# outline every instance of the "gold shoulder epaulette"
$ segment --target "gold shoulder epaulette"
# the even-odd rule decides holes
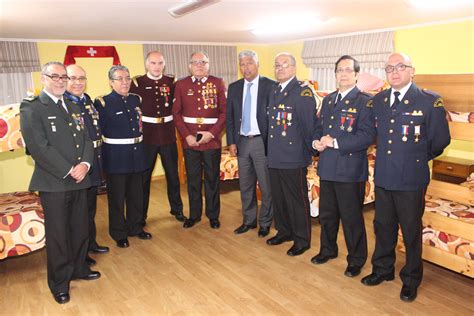
[[[314,96],[313,95],[311,91],[311,89],[307,88],[305,89],[303,89],[301,93],[301,96],[310,97]]]
[[[132,79],[133,84],[137,87],[140,85],[138,85],[138,81],[137,79],[142,76],[140,75],[136,75],[138,76],[134,76]]]
[[[443,99],[441,98],[437,98],[434,103],[434,107],[436,108],[437,107],[443,107],[444,105]]]
[[[30,97],[26,97],[22,100],[24,101],[28,101],[29,102],[33,101],[39,97],[37,96],[28,96]]]
[[[99,102],[102,106],[103,107],[105,108],[106,104],[104,98],[103,100],[104,95],[103,95],[96,97],[96,99],[94,100],[98,101],[99,101]]]
[[[138,97],[140,102],[141,104],[142,102],[142,98],[139,94],[133,93],[129,93],[130,95],[134,95]]]

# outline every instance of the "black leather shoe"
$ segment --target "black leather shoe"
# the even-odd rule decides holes
[[[97,271],[91,271],[89,274],[83,277],[81,277],[77,278],[77,279],[89,281],[99,279],[101,277],[101,273]]]
[[[109,251],[109,247],[103,246],[98,245],[97,247],[89,249],[89,252],[95,254],[99,254],[108,253]]]
[[[268,235],[270,231],[270,227],[260,227],[258,232],[258,236],[264,238],[262,237],[266,237]]]
[[[294,245],[287,251],[287,255],[290,256],[297,256],[302,254],[311,247],[307,246],[303,247],[301,247]]]
[[[235,234],[242,234],[250,230],[250,229],[254,229],[258,226],[256,225],[249,225],[243,224],[236,229],[234,231]]]
[[[86,263],[88,266],[92,266],[96,264],[96,261],[92,258],[90,256],[86,256]]]
[[[211,219],[210,222],[210,226],[212,229],[216,229],[220,228],[220,221],[217,219]]]
[[[181,212],[179,211],[172,211],[174,210],[170,211],[170,214],[174,216],[177,221],[183,222],[187,219],[186,218],[183,214],[181,210]]]
[[[331,259],[333,259],[337,257],[337,255],[330,256],[324,255],[320,253],[319,253],[311,259],[311,262],[314,264],[323,264],[327,262]]]
[[[117,246],[121,248],[125,248],[129,247],[129,243],[128,239],[121,239],[116,242]]]
[[[139,239],[146,240],[148,240],[152,238],[152,235],[150,233],[143,231],[136,235]]]
[[[403,286],[400,293],[400,299],[403,301],[408,302],[412,302],[416,299],[417,295],[417,288],[411,288],[407,286],[403,285]]]
[[[196,223],[200,221],[202,219],[198,218],[200,219],[194,219],[188,218],[190,219],[185,219],[184,223],[183,224],[183,228],[190,228],[194,226],[195,224]]]
[[[70,301],[70,297],[69,293],[65,293],[61,292],[59,293],[53,294],[55,301],[60,304],[64,304],[69,302]]]
[[[289,241],[293,240],[289,237],[282,237],[277,235],[271,238],[266,241],[267,244],[272,246],[274,245],[278,245],[288,241]]]
[[[344,273],[345,276],[350,277],[354,277],[359,275],[361,271],[361,267],[353,265],[348,265]]]
[[[390,281],[394,279],[394,276],[392,275],[380,276],[374,273],[373,273],[369,275],[368,275],[361,279],[361,283],[368,286],[374,286],[379,284],[383,282],[384,281]]]

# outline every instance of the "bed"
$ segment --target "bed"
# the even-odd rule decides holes
[[[459,185],[435,180],[431,180],[427,190],[425,210],[422,221],[423,225],[423,259],[474,279],[474,185],[473,176],[467,181]],[[416,75],[415,81],[419,87],[435,91],[443,97],[448,116],[451,136],[452,140],[460,140],[474,143],[474,125],[471,119],[474,112],[474,74],[461,74],[459,75]],[[404,251],[401,234],[399,234],[399,250]]]

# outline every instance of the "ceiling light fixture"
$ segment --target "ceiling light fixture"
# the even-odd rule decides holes
[[[175,18],[178,18],[183,16],[187,14],[203,8],[218,2],[221,0],[189,0],[184,3],[176,6],[168,10],[168,13]]]

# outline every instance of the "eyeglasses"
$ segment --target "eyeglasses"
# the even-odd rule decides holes
[[[63,81],[68,81],[70,79],[67,75],[63,75],[53,74],[51,75],[45,74],[42,75],[49,77],[51,80],[56,82],[60,80],[61,79]]]
[[[348,68],[337,68],[335,72],[338,74],[340,74],[344,73],[349,74],[355,71],[354,69]]]
[[[276,69],[280,69],[287,68],[291,66],[295,66],[294,65],[290,65],[290,64],[285,63],[283,64],[275,64],[274,67]]]
[[[191,64],[195,66],[203,66],[209,63],[207,62],[209,61],[201,60],[192,60],[194,61],[190,61],[190,65]]]
[[[84,83],[88,80],[87,79],[86,77],[76,77],[72,76],[74,77],[69,77],[69,80],[72,81],[78,81],[80,83]]]
[[[391,73],[395,71],[396,70],[398,72],[404,71],[407,68],[412,68],[412,66],[407,65],[400,63],[396,65],[395,66],[391,65],[386,66],[385,68],[385,72],[387,73]]]
[[[117,81],[126,82],[130,82],[131,80],[131,78],[129,77],[120,77],[118,78],[112,78],[112,80]]]

